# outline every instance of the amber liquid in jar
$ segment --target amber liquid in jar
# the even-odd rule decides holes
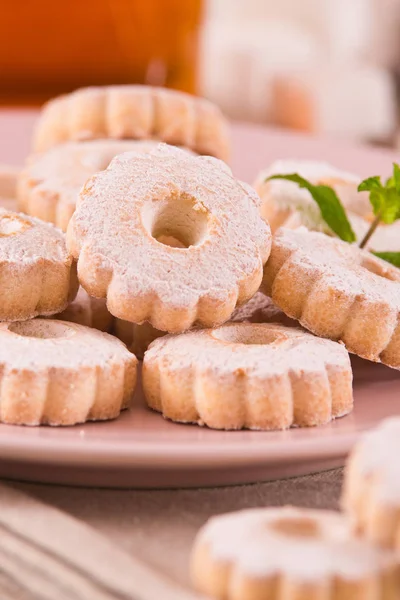
[[[80,86],[135,83],[147,83],[151,85],[161,85],[196,93],[198,37],[202,13],[202,0],[70,0],[66,1],[42,0],[29,1],[17,0],[13,2],[2,2],[0,9],[0,103],[5,104],[38,104],[57,94],[68,92]]]

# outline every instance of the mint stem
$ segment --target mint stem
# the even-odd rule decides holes
[[[379,224],[381,220],[381,212],[379,212],[376,216],[370,227],[362,240],[359,245],[360,248],[364,248],[367,243],[375,231]]]

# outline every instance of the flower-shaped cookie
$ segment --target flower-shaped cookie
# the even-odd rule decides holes
[[[71,217],[75,210],[77,197],[86,180],[97,172],[106,169],[113,157],[126,151],[135,151],[144,152],[155,147],[158,142],[146,141],[118,140],[109,139],[84,142],[69,142],[56,146],[41,154],[35,154],[29,158],[27,166],[22,170],[18,178],[17,194],[19,209],[25,213],[53,223],[65,232]]]
[[[254,186],[261,198],[261,211],[263,215],[269,222],[273,232],[281,226],[287,227],[289,223],[295,221],[299,225],[301,224],[312,230],[320,230],[326,233],[330,231],[328,226],[322,219],[319,208],[308,190],[300,188],[295,182],[280,179],[265,181],[271,176],[278,174],[291,174],[296,173],[316,185],[327,185],[333,187],[347,210],[365,218],[371,214],[371,207],[368,200],[368,193],[357,193],[357,187],[361,180],[359,176],[340,170],[325,162],[301,160],[277,160],[266,169],[260,172],[255,182]]]
[[[108,309],[116,317],[136,323],[148,321],[157,329],[173,332],[185,331],[195,324],[214,326],[228,320],[236,306],[248,300],[257,290],[261,282],[263,265],[269,256],[271,241],[270,228],[259,215],[259,198],[251,187],[235,179],[225,163],[209,157],[197,157],[175,147],[160,144],[155,150],[147,153],[125,153],[114,158],[107,169],[89,179],[80,194],[76,211],[70,222],[67,233],[68,248],[78,260],[78,274],[81,283],[91,296],[106,297]]]
[[[398,458],[400,453],[400,417],[393,417],[384,421],[374,430],[365,434],[356,445],[349,458],[345,473],[344,487],[342,497],[342,504],[356,530],[374,543],[388,547],[394,547],[400,551],[400,470]]]
[[[352,245],[318,232],[311,232],[303,228],[292,230],[281,228],[274,237],[270,259],[264,270],[263,291],[271,297],[274,303],[290,317],[297,320],[316,335],[342,341],[348,350],[364,358],[400,369],[400,270],[386,262],[375,257],[369,252]]]
[[[227,159],[229,152],[229,143],[227,122],[217,106],[206,100],[181,92],[164,88],[136,85],[122,85],[105,87],[91,87],[79,89],[70,94],[50,100],[44,107],[37,126],[34,141],[34,150],[42,151],[60,143],[70,140],[78,141],[103,138],[126,139],[154,139],[175,145],[184,146],[200,154],[212,155],[222,159]]]
[[[352,375],[348,353],[343,346],[329,340],[321,339],[299,329],[276,324],[233,323],[213,330],[197,330],[178,335],[159,338],[151,344],[145,355],[143,367],[143,386],[148,405],[174,421],[196,423],[219,429],[284,429],[293,425],[302,426],[320,425],[351,411],[353,406]]]
[[[191,558],[191,577],[194,585],[202,594],[222,600],[334,600],[356,599],[390,600],[398,597],[398,566],[394,553],[380,549],[353,535],[346,519],[336,512],[301,509],[287,507],[283,508],[265,508],[245,510],[214,517],[200,530],[195,541]]]
[[[74,298],[78,289],[78,283],[76,275],[76,265],[66,247],[64,234],[52,225],[22,214],[0,209],[0,321],[11,321],[28,319],[41,315],[52,315],[62,311]]]
[[[0,324],[0,422],[24,425],[71,425],[89,420],[103,420],[117,417],[122,409],[127,407],[135,387],[137,360],[120,341],[109,335],[88,327],[62,321],[42,319],[34,319],[29,321]]]

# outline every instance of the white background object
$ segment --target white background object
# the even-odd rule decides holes
[[[277,19],[259,23],[249,23],[238,32],[238,25],[228,21],[222,25],[216,22],[207,22],[203,35],[200,68],[200,83],[202,94],[221,105],[224,110],[233,117],[261,121],[267,120],[270,113],[271,80],[275,75],[289,70],[309,67],[319,62],[319,47],[315,40],[299,27],[289,22]]]
[[[243,35],[247,27],[255,23],[260,24],[276,19],[295,25],[304,30],[308,35],[313,36],[320,45],[325,56],[335,60],[353,60],[364,56],[367,51],[376,12],[378,8],[375,4],[380,4],[381,0],[233,0],[208,0],[207,11],[207,19],[212,22],[222,24],[232,23],[238,27],[237,34],[238,39]],[[383,0],[384,3],[394,3],[398,0]]]
[[[391,135],[395,126],[395,88],[392,75],[389,70],[399,64],[400,49],[400,0],[278,0],[208,0],[202,43],[200,89],[201,93],[218,103],[231,117],[258,122],[274,123],[274,85],[277,78],[305,77],[304,86],[314,100],[316,120],[314,126],[317,132],[363,139],[384,138]],[[310,78],[310,72],[315,78],[313,82]]]
[[[290,90],[296,90],[296,98],[302,98],[301,106],[311,115],[310,131],[341,137],[383,140],[392,134],[396,123],[396,111],[394,83],[386,71],[377,67],[355,67],[343,68],[336,66],[317,70],[302,71],[290,74],[290,76],[281,75],[277,93],[273,100],[278,112],[283,100],[278,91],[285,90],[285,96],[290,96]],[[292,110],[286,117],[281,115],[280,124],[284,126],[292,122],[291,115],[299,109],[293,101]]]

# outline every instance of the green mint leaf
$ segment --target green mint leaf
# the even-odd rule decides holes
[[[398,193],[400,194],[400,166],[395,163],[393,163],[393,175],[387,179],[386,183],[386,187],[389,188],[395,188]]]
[[[375,216],[379,215],[382,221],[387,224],[391,224],[400,217],[400,196],[395,187],[386,187],[381,190],[374,190],[370,192],[370,200]]]
[[[381,214],[382,221],[387,224],[391,224],[400,217],[400,195],[398,191],[394,187],[386,189],[385,201],[382,213]]]
[[[371,204],[373,208],[374,215],[386,224],[390,224],[400,218],[400,168],[398,164],[394,163],[392,176],[387,179],[384,186],[378,176],[368,178],[361,182],[358,187],[358,191],[368,191]]]
[[[397,192],[400,193],[400,168],[398,164],[394,163],[393,164],[393,176],[395,187]]]
[[[321,212],[322,217],[334,233],[341,239],[348,242],[352,242],[356,241],[356,237],[342,205],[336,193],[331,187],[324,185],[314,185],[309,182],[298,174],[294,173],[293,174],[275,175],[271,176],[266,180],[281,179],[291,181],[298,184],[300,188],[304,188],[308,190],[315,201],[318,205]]]
[[[379,214],[382,219],[382,214],[384,211],[386,201],[386,197],[385,188],[379,189],[373,189],[370,193],[369,199],[372,206],[374,215],[376,216]]]
[[[366,179],[361,182],[358,187],[358,192],[376,190],[383,189],[383,187],[379,176],[374,176]]]
[[[400,252],[372,252],[374,255],[386,261],[399,268],[400,268]]]

